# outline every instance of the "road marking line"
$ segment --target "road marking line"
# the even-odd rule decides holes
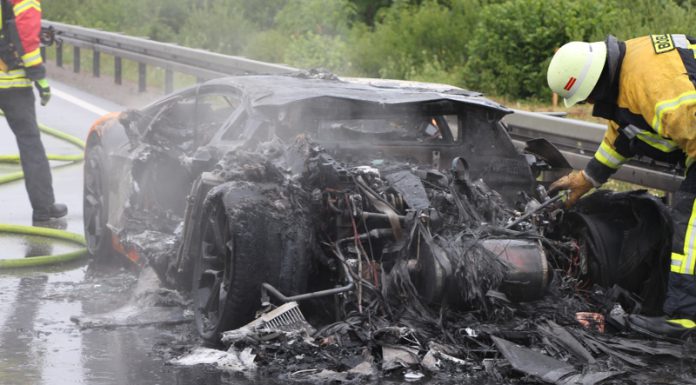
[[[59,97],[84,109],[94,113],[100,116],[104,115],[110,112],[97,106],[78,98],[71,95],[62,91],[52,88],[51,93]]]

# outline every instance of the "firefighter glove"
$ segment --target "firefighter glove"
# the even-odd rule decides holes
[[[551,184],[549,189],[549,193],[555,193],[562,190],[569,190],[568,198],[565,202],[566,209],[572,207],[577,201],[582,196],[595,186],[589,177],[581,170],[575,170]]]
[[[50,87],[46,78],[42,78],[34,82],[35,86],[39,92],[41,105],[44,106],[48,103],[51,97],[51,91]]]

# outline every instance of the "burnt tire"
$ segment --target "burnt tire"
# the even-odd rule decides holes
[[[289,221],[295,219],[287,212],[281,212],[273,202],[265,197],[263,188],[243,183],[229,189],[224,195],[208,200],[201,217],[200,251],[194,262],[192,291],[196,326],[200,336],[206,341],[217,344],[221,333],[241,326],[253,320],[255,313],[261,306],[261,284],[265,282],[272,284],[288,295],[304,292],[307,284],[308,266],[305,239],[293,230],[301,227]]]
[[[587,262],[586,274],[580,278],[608,289],[616,285],[637,295],[642,298],[642,313],[652,315],[662,314],[662,307],[667,287],[671,252],[672,234],[672,221],[668,210],[660,200],[643,190],[616,193],[605,190],[599,190],[578,202],[573,212],[568,213],[563,220],[566,234],[578,241],[581,254]]]
[[[111,261],[115,253],[112,246],[112,235],[110,230],[107,226],[109,203],[108,194],[109,190],[108,173],[105,154],[100,144],[92,144],[86,148],[84,167],[83,202],[83,215],[84,231],[87,249],[94,258],[100,262]]]

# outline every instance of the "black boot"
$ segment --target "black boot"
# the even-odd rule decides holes
[[[47,208],[33,211],[32,219],[36,222],[41,222],[56,218],[60,218],[68,214],[68,209],[66,205],[60,203],[56,203]]]
[[[696,323],[690,319],[670,319],[664,316],[660,317],[650,317],[639,315],[630,315],[628,318],[628,323],[631,329],[640,333],[654,337],[660,337],[679,338],[684,337],[687,333],[696,332]]]

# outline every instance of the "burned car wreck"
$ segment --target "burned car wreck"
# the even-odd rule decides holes
[[[87,141],[84,198],[85,232],[90,251],[98,261],[124,256],[139,266],[152,266],[165,285],[190,293],[198,332],[204,340],[238,349],[253,347],[258,366],[304,381],[309,374],[340,373],[347,380],[386,372],[412,377],[448,372],[500,380],[525,374],[538,381],[562,384],[614,381],[617,375],[647,366],[650,359],[683,358],[686,346],[668,341],[641,343],[626,325],[626,313],[659,314],[664,295],[671,236],[669,213],[658,199],[642,191],[626,193],[595,192],[571,211],[562,210],[559,198],[546,196],[544,175],[555,172],[559,163],[533,152],[539,142],[520,151],[512,141],[500,119],[512,111],[473,92],[431,84],[339,79],[329,75],[303,73],[284,76],[242,76],[215,80],[178,92],[145,108],[107,116],[95,124]],[[261,311],[273,316],[257,319]]]

